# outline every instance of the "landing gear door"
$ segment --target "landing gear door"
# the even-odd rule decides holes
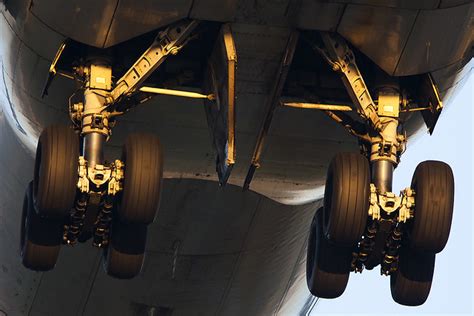
[[[442,110],[443,106],[440,98],[438,89],[431,75],[427,74],[422,77],[420,86],[418,99],[423,107],[427,107],[427,109],[421,112],[426,125],[429,129],[429,133],[432,134]]]
[[[213,50],[209,59],[204,79],[204,87],[203,91],[208,91],[214,94],[215,100],[205,100],[205,110],[214,148],[216,152],[216,170],[218,174],[220,185],[225,185],[229,177],[236,159],[235,142],[235,79],[237,60],[235,45],[231,30],[230,25],[224,24],[220,31]]]

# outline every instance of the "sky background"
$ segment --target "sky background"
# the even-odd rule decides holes
[[[473,296],[472,288],[473,280],[473,235],[472,230],[473,224],[472,207],[473,187],[472,183],[473,175],[473,158],[472,151],[473,137],[474,77],[471,72],[463,87],[449,101],[443,112],[431,137],[427,135],[419,138],[414,142],[408,142],[408,147],[394,176],[394,192],[398,192],[405,187],[410,185],[413,173],[418,163],[427,160],[439,160],[444,161],[451,165],[455,179],[455,204],[453,221],[449,240],[445,249],[436,256],[435,271],[430,295],[425,304],[419,307],[408,307],[399,305],[392,301],[390,290],[390,278],[381,276],[379,266],[370,271],[364,270],[362,274],[351,273],[348,286],[345,292],[340,298],[332,300],[319,300],[313,311],[313,315],[332,314],[356,315],[379,314],[408,315],[412,314],[421,315],[472,315],[473,310],[472,306]]]

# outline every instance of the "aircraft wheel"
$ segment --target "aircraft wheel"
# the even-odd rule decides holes
[[[147,225],[131,224],[126,224],[119,221],[115,221],[112,223],[110,243],[104,251],[104,268],[107,274],[118,279],[130,279],[136,277],[141,271],[144,260],[144,255],[146,243],[147,229]]]
[[[428,297],[431,287],[434,270],[435,260],[435,253],[418,253],[410,249],[403,249],[402,246],[399,256],[398,270],[390,276],[390,280],[391,292],[393,300],[401,305],[412,306],[418,306],[423,304]]]
[[[50,126],[41,133],[38,143],[36,154],[33,189],[36,208],[39,215],[57,219],[65,217],[73,206],[76,193],[76,188],[78,177],[79,137],[72,129],[66,126]]]
[[[323,211],[321,207],[316,213],[311,224],[310,233],[308,242],[306,268],[306,276],[308,288],[313,295],[322,298],[336,298],[342,295],[346,287],[348,282],[352,257],[352,247],[339,247],[331,244],[325,237],[323,233],[322,215]]]
[[[369,207],[370,185],[370,176],[368,160],[363,156],[357,153],[340,153],[335,156],[331,162],[328,170],[324,198],[324,234],[330,241],[338,245],[345,246],[354,246],[361,238],[364,232],[367,221]]]
[[[33,183],[30,182],[25,195],[23,205],[21,229],[20,248],[20,253],[23,265],[27,268],[37,271],[47,271],[53,269],[56,263],[59,253],[62,240],[63,228],[62,222],[53,219],[41,218],[35,211],[33,200]]]
[[[454,195],[454,180],[453,173],[449,165],[443,162],[437,161],[424,161],[417,166],[413,177],[411,186],[415,192],[415,203],[414,218],[409,224],[407,231],[409,244],[412,249],[419,251],[438,253],[443,250],[449,237],[453,213]]]
[[[150,224],[155,218],[160,201],[163,166],[162,152],[160,142],[156,136],[148,134],[136,134],[128,136],[124,146],[122,159],[125,165],[124,186],[121,200],[118,206],[118,213],[121,221],[129,223],[144,224]]]

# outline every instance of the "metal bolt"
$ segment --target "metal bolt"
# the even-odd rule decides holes
[[[179,51],[180,50],[176,47],[172,47],[169,52],[171,55],[177,55]]]

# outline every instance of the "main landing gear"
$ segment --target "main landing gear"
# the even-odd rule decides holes
[[[53,269],[57,260],[61,244],[72,245],[92,239],[94,246],[103,249],[103,265],[106,272],[113,277],[124,279],[133,278],[139,274],[143,264],[147,235],[147,227],[154,221],[160,202],[163,168],[162,149],[158,137],[151,134],[133,134],[126,139],[120,159],[110,162],[104,160],[104,145],[110,137],[115,118],[124,113],[136,104],[151,97],[149,93],[141,92],[141,86],[147,77],[170,55],[176,55],[191,38],[191,34],[199,23],[195,21],[184,21],[159,33],[154,42],[119,80],[113,82],[111,60],[95,52],[77,60],[69,77],[75,79],[80,88],[70,99],[69,111],[73,126],[51,126],[42,131],[38,143],[35,164],[34,179],[28,186],[25,196],[22,216],[20,253],[24,266],[32,270],[45,271]],[[52,64],[50,74],[63,73],[55,68],[64,49],[63,44]],[[177,91],[181,94],[194,96],[199,94]],[[166,90],[168,94],[178,93],[173,90]],[[52,81],[48,80],[45,92]]]
[[[351,133],[360,139],[361,153],[340,153],[333,158],[328,169],[323,207],[316,212],[311,227],[307,253],[307,285],[312,294],[324,298],[335,298],[343,294],[351,271],[360,272],[365,268],[370,269],[380,265],[382,275],[390,275],[390,286],[393,300],[402,305],[415,306],[423,304],[429,295],[434,269],[436,253],[442,251],[448,240],[453,212],[454,192],[454,182],[452,170],[447,164],[437,161],[426,161],[419,164],[414,173],[411,185],[396,196],[392,191],[392,177],[394,168],[398,165],[405,146],[406,138],[402,132],[400,117],[402,97],[396,78],[384,78],[377,90],[377,103],[373,101],[355,61],[352,51],[342,39],[323,33],[324,49],[319,50],[335,70],[340,72],[346,87],[364,123],[345,118],[345,125]],[[343,121],[333,113],[328,113],[339,122]]]
[[[182,20],[158,32],[154,40],[130,68],[124,67],[129,61],[119,57],[123,50],[128,51],[144,44],[149,40],[148,36],[107,49],[97,49],[69,40],[62,44],[52,62],[43,95],[47,95],[48,89],[56,74],[76,81],[78,88],[69,99],[69,114],[73,126],[49,126],[42,132],[38,142],[35,165],[34,179],[29,185],[25,196],[21,234],[21,256],[24,265],[31,270],[47,271],[53,269],[57,260],[61,244],[72,245],[92,239],[93,245],[103,250],[103,265],[106,272],[113,277],[127,279],[137,276],[142,269],[147,236],[147,227],[154,221],[159,207],[163,173],[163,153],[158,137],[151,134],[130,134],[125,141],[120,159],[109,162],[105,160],[104,147],[110,137],[116,118],[158,94],[201,99],[205,101],[214,143],[218,153],[217,167],[220,183],[225,184],[235,161],[234,136],[235,73],[237,58],[233,36],[228,24],[221,25],[219,32],[215,34],[211,25],[199,28],[201,22],[194,20]],[[198,53],[199,64],[208,64],[201,70],[191,67],[192,77],[203,76],[203,90],[213,91],[209,94],[145,86],[146,80],[155,85],[163,84],[163,77],[172,82],[181,82],[182,73],[168,72],[162,68],[159,75],[150,77],[170,55],[177,55],[192,40],[202,39],[199,49],[213,39],[215,44],[206,63]],[[176,56],[172,70],[183,65]],[[190,64],[195,65],[194,58]]]

